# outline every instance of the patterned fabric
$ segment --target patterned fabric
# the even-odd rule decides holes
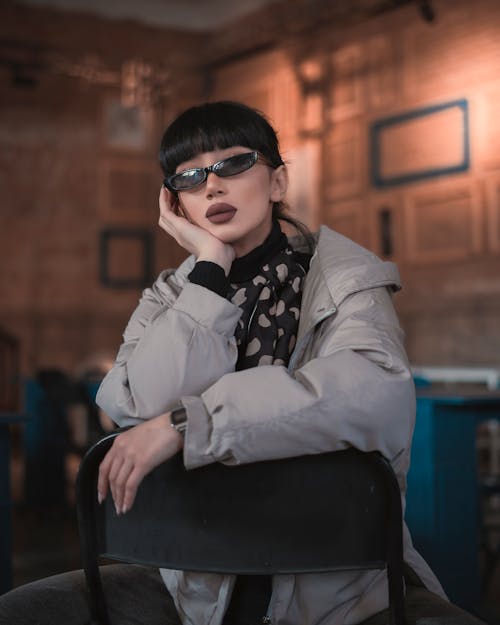
[[[279,251],[259,269],[257,275],[242,282],[231,283],[227,298],[244,311],[238,323],[235,334],[238,347],[238,356],[236,371],[261,365],[287,365],[295,345],[299,319],[302,291],[302,285],[306,272],[291,248],[287,246]],[[280,235],[287,241],[280,231]]]

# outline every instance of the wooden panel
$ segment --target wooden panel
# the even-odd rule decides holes
[[[100,214],[102,221],[109,223],[144,224],[152,225],[158,212],[158,196],[162,180],[160,169],[155,167],[155,163],[145,159],[131,159],[115,157],[103,160],[101,165],[100,196]]]
[[[464,86],[474,84],[485,77],[492,70],[484,68],[483,38],[475,17],[474,3],[460,2],[457,7],[447,6],[445,10],[439,10],[438,16],[431,26],[423,20],[413,21],[403,33],[404,49],[404,66],[403,81],[405,94],[412,97],[426,98],[460,92]]]
[[[331,120],[337,121],[349,118],[360,114],[364,108],[363,75],[363,54],[361,45],[353,44],[345,47],[335,52],[331,57],[332,67],[332,71]]]
[[[470,182],[452,184],[432,185],[408,193],[405,202],[405,242],[409,260],[415,261],[448,261],[468,258],[482,250],[481,225],[482,215],[479,190],[476,185]]]
[[[500,174],[499,176],[491,177],[486,180],[487,212],[487,220],[488,246],[491,251],[500,253]]]
[[[293,69],[288,59],[282,51],[273,51],[230,63],[221,67],[215,71],[212,100],[228,99],[241,101],[265,113],[279,133],[282,146],[286,148],[295,146],[298,128],[299,106],[299,89]]]
[[[390,106],[394,100],[396,95],[396,74],[397,68],[395,63],[393,45],[389,38],[382,36],[372,37],[367,43],[368,101],[370,108],[376,109]]]
[[[300,137],[301,130],[315,130],[318,124],[316,117],[322,114],[320,109],[321,103],[312,97],[303,108],[297,79],[288,58],[282,51],[273,51],[242,60],[235,61],[220,68],[215,72],[212,100],[227,99],[241,101],[264,112],[278,133],[282,155],[290,170],[290,185],[287,197],[293,214],[313,228],[318,226],[318,215],[321,169],[318,142]],[[307,113],[306,117],[299,112]]]
[[[300,119],[300,131],[304,134],[310,133],[311,135],[320,134],[323,128],[324,104],[324,99],[321,93],[309,93],[303,98]]]
[[[152,112],[136,106],[124,106],[117,98],[105,98],[103,102],[102,119],[102,140],[104,148],[124,152],[143,152],[150,146],[152,131]]]
[[[287,151],[284,155],[289,173],[289,185],[286,199],[290,207],[292,214],[305,223],[313,230],[318,229],[322,222],[322,217],[319,213],[320,209],[321,150],[319,141],[310,138],[293,150]]]
[[[362,191],[366,160],[363,149],[360,124],[356,122],[344,122],[337,125],[327,137],[325,142],[324,159],[323,165],[325,194],[327,199],[337,199],[357,195]]]
[[[325,224],[338,232],[364,246],[367,244],[366,227],[367,222],[366,207],[364,203],[360,200],[347,201],[332,203],[327,206],[323,220]]]
[[[498,147],[500,144],[500,116],[499,112],[500,92],[500,81],[490,85],[477,95],[477,108],[474,117],[477,130],[476,152],[479,163],[482,168],[487,170],[500,169],[500,151]]]

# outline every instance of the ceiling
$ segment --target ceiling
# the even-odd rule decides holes
[[[133,19],[151,26],[171,27],[184,30],[205,31],[219,27],[230,21],[241,17],[277,0],[17,0],[19,4],[25,4],[93,14],[114,19]]]

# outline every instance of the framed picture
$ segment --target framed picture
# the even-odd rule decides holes
[[[470,166],[469,125],[467,100],[463,99],[422,108],[379,120],[373,123],[370,131],[372,184],[380,188],[466,171]]]
[[[99,275],[101,284],[106,287],[117,288],[143,288],[151,283],[153,271],[153,236],[149,230],[136,228],[123,228],[113,227],[101,230],[99,245]]]
[[[137,106],[124,106],[118,98],[114,99],[109,98],[104,101],[103,108],[103,128],[104,144],[106,148],[132,151],[136,152],[146,150],[149,143],[151,132],[151,112]]]

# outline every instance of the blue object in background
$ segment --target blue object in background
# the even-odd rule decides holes
[[[92,382],[87,382],[85,385],[89,397],[94,403],[95,401],[96,395],[101,383],[101,381],[90,381]]]
[[[408,476],[407,504],[405,518],[411,533],[415,546],[437,575],[450,599],[465,609],[473,609],[480,601],[480,569],[479,565],[480,533],[476,439],[476,428],[479,421],[491,418],[500,418],[500,392],[437,392],[425,387],[418,390],[416,423],[412,447],[411,467]]]
[[[23,382],[25,412],[28,417],[24,430],[25,468],[24,498],[26,504],[43,507],[66,504],[65,457],[68,447],[68,430],[66,416],[67,405],[71,398],[71,385],[66,376],[60,372],[48,371],[40,374],[40,379],[28,379]]]

